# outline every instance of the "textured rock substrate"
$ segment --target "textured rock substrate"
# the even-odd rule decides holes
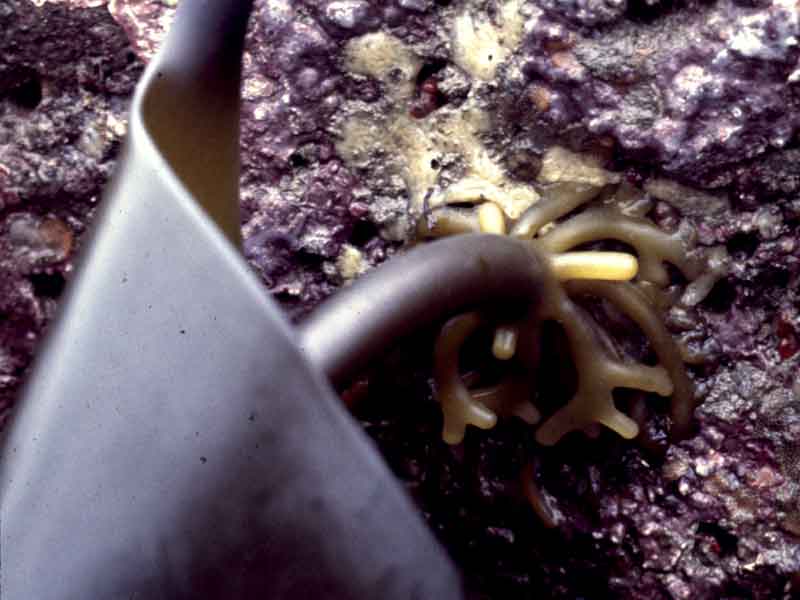
[[[348,72],[342,52],[349,39],[379,30],[393,35],[421,59],[416,91],[406,110],[422,122],[471,102],[491,116],[491,130],[481,136],[489,154],[520,186],[530,182],[555,143],[588,156],[651,194],[656,205],[649,215],[666,230],[690,226],[702,246],[725,245],[732,258],[732,270],[697,308],[671,310],[668,326],[706,361],[691,370],[701,396],[696,437],[668,449],[663,441],[663,406],[654,400],[649,428],[664,452],[649,453],[607,434],[594,441],[577,436],[547,450],[535,446],[529,429],[513,421],[488,432],[470,432],[463,447],[449,448],[439,440],[440,414],[430,398],[427,360],[412,360],[432,339],[422,335],[375,372],[357,411],[398,475],[405,480],[433,529],[459,562],[477,598],[779,598],[793,593],[793,574],[800,571],[800,389],[798,385],[800,154],[797,143],[798,11],[793,2],[541,1],[520,3],[526,24],[520,42],[488,81],[479,81],[456,64],[452,44],[453,21],[466,11],[499,19],[499,7],[490,1],[402,0],[260,1],[251,29],[244,87],[242,205],[246,255],[267,286],[293,317],[300,317],[340,284],[395,251],[411,206],[405,181],[390,169],[392,157],[375,156],[356,169],[337,150],[337,134],[355,106],[368,117],[394,110],[378,80]],[[38,341],[54,311],[124,133],[127,103],[143,63],[156,47],[172,12],[166,3],[144,1],[32,3],[25,0],[0,0],[0,321],[0,406],[5,415],[17,394]],[[522,497],[517,474],[531,456],[539,456],[539,484],[563,516],[558,531],[543,529]],[[447,155],[441,171],[445,183],[462,175],[459,157]],[[630,351],[645,355],[632,338]]]

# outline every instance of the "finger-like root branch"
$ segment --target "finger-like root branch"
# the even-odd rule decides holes
[[[585,184],[570,182],[563,182],[548,187],[543,190],[541,199],[526,210],[520,217],[511,230],[510,235],[525,239],[531,239],[546,225],[560,218],[596,197],[602,188]]]
[[[506,225],[505,216],[501,208],[493,202],[485,202],[477,208],[478,220],[481,232],[502,235],[506,234]]]
[[[670,303],[663,291],[669,280],[664,262],[674,264],[691,281],[700,276],[701,264],[687,256],[683,242],[676,236],[666,234],[645,219],[628,216],[607,208],[591,208],[534,239],[531,243],[547,257],[552,279],[541,313],[530,315],[524,323],[502,325],[496,329],[492,350],[497,359],[538,360],[535,339],[540,319],[554,319],[565,328],[580,380],[575,396],[540,427],[536,435],[538,442],[552,445],[567,432],[603,424],[628,439],[637,436],[638,424],[615,407],[612,394],[614,388],[625,387],[672,397],[673,438],[687,436],[694,406],[692,388],[685,371],[679,350],[658,317],[658,302]],[[444,439],[449,443],[460,443],[469,423],[483,429],[493,427],[499,415],[514,414],[534,423],[539,416],[530,404],[530,381],[512,378],[493,388],[470,392],[458,372],[458,356],[464,341],[484,322],[478,313],[469,313],[447,322],[437,343],[435,364],[437,392],[444,412]],[[594,323],[568,296],[587,293],[605,298],[634,320],[650,340],[662,366],[655,367],[626,363],[604,345]],[[420,228],[426,236],[439,236],[478,230],[503,235],[506,230],[506,218],[501,208],[484,194],[464,195],[465,190],[453,190],[447,201],[467,198],[481,205],[467,210],[443,205],[430,211]],[[546,188],[543,199],[527,210],[511,229],[510,235],[532,239],[547,225],[592,200],[600,189],[571,183]],[[568,252],[573,248],[589,242],[615,239],[633,247],[639,258],[619,252]],[[638,286],[623,282],[639,274]],[[651,286],[650,299],[640,286]]]
[[[536,472],[538,469],[538,460],[535,459],[523,469],[521,476],[521,482],[525,496],[542,523],[547,528],[554,528],[558,526],[562,518],[557,509],[553,507],[536,482]]]
[[[466,428],[470,424],[483,429],[493,428],[498,417],[516,416],[531,424],[539,423],[540,415],[531,402],[531,385],[530,376],[526,374],[513,374],[497,385],[470,391],[458,371],[459,354],[464,343],[485,321],[479,314],[474,312],[455,317],[445,324],[437,341],[434,356],[434,375],[436,383],[436,395],[442,406],[444,417],[443,440],[451,444],[458,444],[463,440]]]
[[[550,265],[556,280],[563,281],[578,279],[594,279],[618,281],[628,281],[635,277],[638,271],[638,263],[637,258],[627,253],[598,251],[589,251],[587,252],[569,252],[553,255],[550,259]]]
[[[612,393],[615,388],[634,388],[667,396],[673,392],[673,385],[665,369],[621,362],[608,356],[598,342],[587,316],[563,292],[554,290],[553,294],[559,294],[552,304],[554,313],[551,317],[564,327],[575,363],[579,379],[577,392],[569,402],[546,420],[536,433],[536,440],[543,445],[553,445],[564,435],[571,431],[581,429],[594,422],[599,423],[615,431],[624,438],[631,439],[638,435],[638,424],[615,407]]]
[[[599,281],[574,281],[566,284],[567,293],[571,295],[587,294],[606,299],[635,322],[649,340],[660,363],[669,375],[674,388],[671,401],[671,417],[673,424],[671,435],[675,439],[682,439],[690,433],[690,423],[695,407],[693,388],[685,369],[683,359],[679,348],[643,292],[635,284],[611,283]]]
[[[470,424],[482,429],[492,428],[497,422],[497,415],[485,405],[473,398],[460,376],[458,371],[460,350],[464,343],[483,323],[479,313],[472,312],[453,318],[444,325],[435,346],[434,357],[434,376],[436,383],[436,392],[444,414],[443,435],[444,441],[449,444],[458,444],[463,440],[466,428]]]
[[[625,216],[608,209],[590,209],[568,220],[536,240],[545,251],[553,253],[564,252],[584,243],[603,240],[616,240],[626,243],[635,248],[639,257],[640,274],[643,279],[664,287],[670,282],[663,262],[669,262],[676,266],[687,278],[692,279],[699,275],[699,266],[688,258],[682,243],[678,238],[664,233],[646,220]]]
[[[506,223],[505,216],[501,208],[493,202],[482,202],[477,208],[457,208],[445,205],[436,207],[427,212],[420,220],[417,227],[417,234],[424,238],[434,238],[460,234],[481,232],[502,235],[506,234]]]
[[[698,304],[707,297],[714,285],[722,278],[727,275],[730,268],[730,258],[724,245],[709,249],[706,255],[706,271],[688,285],[681,299],[681,303],[687,306],[694,306]]]
[[[519,337],[519,327],[508,325],[504,325],[498,327],[495,331],[492,348],[493,355],[499,360],[510,360],[515,354]]]
[[[540,414],[530,401],[532,391],[529,378],[519,375],[509,377],[499,384],[491,387],[474,390],[470,393],[473,399],[487,407],[499,417],[505,417],[516,416],[531,425],[537,424],[541,418]]]
[[[446,206],[442,206],[431,210],[421,218],[417,227],[417,234],[422,238],[435,238],[466,233],[476,233],[481,231],[478,215],[474,209],[460,209]]]

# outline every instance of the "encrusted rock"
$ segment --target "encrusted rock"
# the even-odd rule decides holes
[[[244,252],[266,285],[294,317],[300,317],[339,285],[385,259],[412,234],[417,215],[449,201],[476,201],[490,195],[511,217],[538,199],[535,185],[571,178],[607,187],[604,198],[713,254],[719,269],[709,286],[668,310],[666,321],[694,364],[691,373],[701,402],[691,439],[668,448],[664,407],[649,397],[645,405],[647,444],[569,435],[556,448],[537,448],[524,424],[510,419],[490,432],[469,432],[462,447],[448,448],[439,440],[439,412],[430,397],[427,337],[391,355],[359,388],[358,414],[480,597],[770,599],[800,592],[800,388],[796,383],[800,365],[800,150],[795,136],[800,112],[800,14],[789,0],[652,2],[645,0],[430,0],[257,0],[245,60],[242,133],[242,196]],[[153,54],[171,18],[173,2],[149,0],[30,2],[0,1],[0,322],[0,405],[7,407],[23,379],[36,343],[50,317],[125,131],[124,112],[143,61]],[[559,516],[557,529],[544,529],[525,500],[518,473],[536,457],[536,483]],[[629,337],[623,349],[637,360],[647,360],[649,348],[627,323],[602,308],[589,307]],[[557,384],[539,391],[554,398],[574,374],[556,361],[544,365]],[[544,333],[557,356],[560,339],[553,331]],[[373,51],[365,63],[355,51],[368,45]]]
[[[142,67],[123,32],[100,2],[74,2],[69,5],[23,0],[0,1],[0,119],[0,419],[4,419],[28,366],[37,341],[53,313],[58,299],[72,270],[76,250],[111,171],[125,130],[126,110]]]

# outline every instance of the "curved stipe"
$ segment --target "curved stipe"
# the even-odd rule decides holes
[[[312,364],[328,376],[335,385],[344,383],[399,339],[420,328],[473,308],[491,308],[495,305],[509,312],[516,306],[523,308],[535,307],[541,297],[544,267],[539,256],[528,243],[502,236],[487,234],[470,234],[439,240],[419,246],[372,271],[324,303],[299,327],[300,347]],[[512,319],[519,314],[500,315]]]

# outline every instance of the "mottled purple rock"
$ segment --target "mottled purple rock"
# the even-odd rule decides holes
[[[594,441],[574,434],[554,448],[536,447],[529,427],[511,420],[488,432],[470,431],[463,446],[451,448],[440,441],[441,416],[429,390],[431,333],[418,336],[373,371],[356,411],[438,535],[462,567],[475,598],[776,599],[800,592],[800,387],[795,383],[800,367],[800,151],[797,144],[798,10],[787,2],[527,1],[523,40],[491,81],[479,81],[454,62],[451,25],[463,11],[498,21],[499,2],[466,0],[257,1],[246,54],[242,136],[242,200],[245,253],[267,287],[298,318],[343,282],[337,262],[347,244],[361,251],[365,267],[382,262],[398,245],[379,235],[386,222],[407,206],[406,184],[382,169],[384,156],[356,169],[337,153],[337,128],[354,101],[370,115],[397,109],[423,121],[475,94],[477,106],[491,115],[492,128],[481,140],[514,181],[534,181],[545,151],[556,143],[590,154],[652,196],[651,218],[665,230],[688,230],[702,247],[724,246],[731,257],[731,270],[696,307],[675,307],[665,317],[671,330],[703,363],[690,367],[701,400],[694,438],[672,446],[667,443],[664,401],[647,398],[649,450],[605,433]],[[52,311],[124,128],[120,121],[140,64],[104,8],[37,7],[21,1],[0,3],[0,55],[0,400],[9,403]],[[372,31],[389,32],[420,56],[415,98],[397,108],[379,80],[346,72],[342,51],[348,40]],[[172,14],[166,2],[119,0],[110,7],[142,60],[152,55]],[[525,500],[518,474],[533,456],[538,461],[537,482],[562,519],[558,530],[544,529]],[[543,404],[558,399],[571,375],[559,359],[557,334],[549,333],[551,381],[538,390]],[[630,331],[624,348],[638,360],[648,356],[642,337]],[[459,177],[462,164],[443,165],[443,176]],[[607,315],[610,328],[626,329]]]
[[[500,89],[500,103],[512,101],[517,117],[557,128],[580,125],[596,136],[611,135],[624,157],[646,165],[657,164],[660,169],[695,183],[711,184],[717,170],[784,147],[791,142],[797,129],[800,99],[798,62],[800,23],[796,4],[783,0],[749,3],[726,0],[714,3],[688,2],[683,6],[625,7],[625,3],[576,3],[542,2],[534,13],[526,40],[509,65],[507,77]],[[548,107],[530,100],[531,93],[549,97]],[[593,30],[585,26],[603,23]]]
[[[56,302],[72,269],[75,251],[112,169],[125,128],[127,105],[142,68],[122,31],[104,8],[77,8],[48,4],[38,7],[25,0],[0,1],[0,189],[0,419],[4,419],[21,382],[39,338],[55,310]]]

